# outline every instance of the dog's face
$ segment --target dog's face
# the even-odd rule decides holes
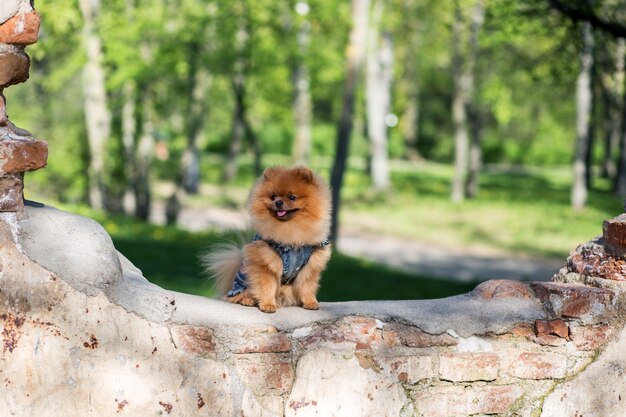
[[[286,168],[277,167],[267,169],[257,182],[250,195],[250,211],[253,227],[265,238],[288,244],[299,242],[309,243],[322,240],[327,237],[330,218],[330,194],[327,186],[308,168],[299,167],[290,169]]]

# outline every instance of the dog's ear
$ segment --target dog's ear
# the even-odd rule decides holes
[[[304,182],[309,183],[314,183],[315,181],[315,177],[312,171],[309,169],[305,167],[298,167],[294,169],[297,175],[297,176],[301,178]]]
[[[270,168],[266,168],[263,173],[263,177],[265,180],[269,180],[276,175],[277,172],[279,168],[277,167],[268,167]]]

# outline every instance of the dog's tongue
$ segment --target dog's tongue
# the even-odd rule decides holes
[[[278,217],[282,217],[286,215],[287,212],[283,210],[279,211],[276,211],[276,213]]]

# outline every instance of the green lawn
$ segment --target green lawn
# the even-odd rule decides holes
[[[341,216],[343,226],[377,234],[389,234],[442,246],[482,249],[495,253],[564,259],[570,250],[601,233],[602,221],[621,213],[622,201],[610,195],[608,181],[596,180],[590,195],[588,209],[574,212],[569,206],[569,173],[562,170],[530,170],[523,172],[491,169],[481,176],[481,196],[460,204],[452,204],[448,198],[451,168],[439,165],[425,164],[415,167],[397,166],[393,173],[394,193],[378,194],[370,192],[366,176],[361,171],[351,170],[347,176]],[[144,224],[125,217],[111,218],[89,211],[81,213],[100,221],[111,235],[118,250],[128,257],[152,282],[172,290],[211,296],[210,284],[202,274],[197,256],[213,243],[231,240],[235,237],[212,232],[192,233],[175,228]],[[413,299],[438,298],[470,291],[477,283],[461,283],[450,280],[411,275],[336,252],[323,276],[319,297],[321,301],[381,299]],[[234,208],[243,208],[252,175],[247,179],[239,179],[236,185],[227,187],[219,186],[208,187],[209,193],[191,198],[187,203],[195,206],[210,205]],[[87,209],[69,208],[73,212]]]
[[[142,224],[126,218],[104,220],[102,223],[111,235],[117,249],[137,266],[151,282],[168,289],[202,295],[212,296],[210,283],[202,274],[198,259],[198,255],[209,248],[212,243],[235,239],[235,237],[208,233],[192,233],[173,228]],[[439,298],[466,292],[472,289],[476,283],[459,283],[452,281],[417,276],[395,271],[367,261],[335,253],[323,276],[319,299],[323,301],[338,301],[376,299],[412,299]]]

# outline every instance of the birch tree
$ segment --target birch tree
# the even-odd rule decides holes
[[[87,59],[83,71],[84,102],[86,125],[90,153],[89,176],[89,198],[92,208],[102,209],[107,206],[103,177],[104,171],[105,147],[110,135],[110,113],[108,109],[105,82],[105,74],[102,61],[102,42],[97,29],[98,16],[100,12],[100,0],[80,0],[79,5],[84,20],[83,39]]]
[[[331,173],[331,181],[333,205],[332,212],[331,239],[336,240],[338,231],[338,224],[340,205],[340,198],[348,153],[350,138],[352,133],[355,98],[356,91],[366,52],[366,45],[370,0],[351,0],[351,9],[353,24],[350,34],[349,43],[346,50],[346,56],[345,67],[346,71],[342,101],[342,109],[337,128],[337,136],[334,162]]]
[[[580,67],[576,85],[576,145],[573,168],[573,180],[571,194],[571,203],[573,208],[578,209],[584,208],[587,202],[588,194],[588,170],[587,157],[589,149],[591,133],[590,128],[590,122],[592,111],[593,96],[592,95],[592,78],[594,41],[592,27],[589,23],[585,22],[581,24],[581,38]]]
[[[388,140],[386,118],[391,110],[391,92],[393,69],[393,50],[391,37],[390,33],[381,33],[381,21],[383,14],[383,1],[379,0],[374,3],[372,14],[372,22],[369,28],[368,44],[366,90],[367,128],[370,143],[372,184],[374,189],[378,191],[389,190],[391,183],[390,178],[388,154]]]
[[[468,112],[469,106],[474,106],[474,70],[476,65],[477,43],[478,32],[482,23],[483,9],[482,0],[476,0],[473,5],[470,18],[469,39],[467,41],[468,24],[465,10],[460,1],[456,0],[454,4],[454,18],[452,28],[452,75],[454,87],[452,102],[452,117],[454,125],[454,177],[452,181],[452,192],[451,197],[453,202],[458,203],[463,201],[467,195],[466,188],[468,176],[470,140],[470,122]],[[477,146],[478,138],[473,141],[473,151],[478,152]],[[480,157],[474,156],[475,168]]]
[[[295,130],[293,159],[296,164],[307,165],[310,163],[310,158],[312,142],[312,101],[310,89],[310,78],[309,69],[306,61],[309,51],[310,46],[311,26],[309,19],[309,14],[310,8],[308,4],[305,0],[301,0],[296,3],[295,10],[297,16],[296,51],[296,60],[293,71],[293,82],[294,96],[293,107]]]

